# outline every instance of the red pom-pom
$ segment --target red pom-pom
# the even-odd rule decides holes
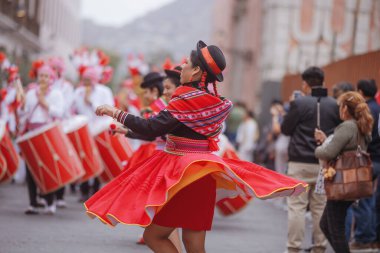
[[[37,60],[33,62],[32,61],[32,66],[29,72],[29,77],[33,79],[37,78],[38,69],[44,65],[44,64],[43,60],[37,59],[39,60]]]
[[[129,67],[129,71],[131,75],[131,76],[135,76],[140,75],[140,72],[137,67]]]
[[[86,66],[82,65],[80,65],[78,69],[78,70],[80,77],[82,77],[87,68]]]
[[[162,67],[163,67],[164,70],[169,70],[173,68],[173,65],[170,59],[171,58],[166,58],[164,63]]]
[[[0,63],[1,63],[6,59],[6,55],[2,52],[0,52]]]
[[[115,130],[116,128],[116,124],[112,123],[111,125],[110,123],[110,128],[111,130]]]

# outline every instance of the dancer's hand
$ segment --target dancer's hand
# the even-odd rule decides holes
[[[117,109],[109,105],[102,105],[98,107],[97,106],[96,112],[95,112],[97,116],[101,116],[106,115],[112,117],[114,113]]]

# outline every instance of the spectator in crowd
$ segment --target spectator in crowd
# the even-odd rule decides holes
[[[245,114],[244,120],[240,124],[237,130],[236,140],[238,147],[238,152],[240,159],[252,162],[253,158],[254,150],[256,146],[256,143],[259,137],[259,130],[257,122],[255,119],[253,112],[246,109]]]
[[[347,82],[340,82],[336,84],[335,84],[332,89],[333,91],[333,97],[336,99],[338,99],[339,96],[346,92],[351,91],[355,91],[355,89],[353,85],[351,83]]]
[[[340,111],[340,117],[343,121],[335,130],[332,139],[324,145],[317,148],[315,152],[316,157],[322,160],[327,161],[334,160],[341,152],[357,149],[358,144],[365,151],[371,139],[373,120],[369,109],[362,96],[355,92],[346,92],[338,98]],[[335,252],[344,253],[350,253],[348,242],[345,236],[345,221],[347,208],[352,205],[353,201],[339,200],[328,200],[320,222],[320,226]],[[323,131],[315,129],[315,138],[318,143],[323,143],[327,138]]]
[[[306,182],[310,184],[310,189],[308,193],[304,193],[296,197],[292,197],[288,198],[288,238],[287,247],[289,253],[300,253],[305,233],[305,216],[308,205],[312,214],[313,229],[312,233],[313,241],[312,253],[325,252],[327,241],[319,226],[320,218],[322,214],[326,201],[325,195],[315,193],[315,186],[320,168],[318,160],[314,154],[317,144],[314,138],[314,131],[317,127],[317,104],[320,99],[320,114],[321,130],[328,135],[332,133],[335,127],[340,123],[338,107],[335,99],[328,97],[323,97],[319,98],[311,96],[313,89],[319,89],[323,87],[324,81],[324,73],[319,67],[311,67],[302,72],[302,91],[305,95],[291,101],[289,111],[285,117],[281,126],[281,130],[283,134],[290,136],[290,141],[288,151],[289,160],[288,167],[288,175]]]
[[[354,236],[353,234],[354,240],[350,245],[350,249],[354,251],[357,250],[370,250],[375,247],[378,248],[380,242],[378,239],[376,231],[376,212],[375,208],[376,204],[376,193],[372,197],[360,199],[357,205],[352,206],[352,211],[355,221]],[[375,100],[375,96],[377,92],[377,88],[375,80],[365,79],[367,80],[360,80],[357,84],[357,90],[364,98],[370,110],[372,116],[374,120],[372,128],[372,140],[368,146],[368,152],[371,158],[373,166],[373,178],[376,179],[380,173],[380,139],[379,134],[376,128],[378,124],[379,120],[380,107]],[[349,223],[345,226],[349,230],[351,227]],[[353,220],[349,218],[348,221]]]
[[[236,140],[237,130],[240,124],[244,119],[246,112],[245,113],[246,107],[245,103],[240,102],[236,102],[231,112],[226,121],[226,129],[225,134],[233,145],[236,145]]]
[[[274,143],[271,124],[270,123],[266,125],[261,129],[260,134],[254,153],[254,162],[265,166],[266,168],[274,170]]]
[[[275,140],[274,144],[274,148],[275,170],[280,173],[285,174],[287,166],[288,156],[288,147],[290,138],[287,136],[281,133],[281,124],[284,118],[286,112],[285,111],[282,101],[278,100],[273,100],[271,106],[270,112],[272,116],[272,131],[273,139]]]

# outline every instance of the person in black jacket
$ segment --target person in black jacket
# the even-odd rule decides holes
[[[318,194],[314,192],[315,186],[320,168],[318,160],[314,154],[317,144],[314,138],[314,132],[317,127],[317,101],[320,99],[320,129],[328,135],[332,134],[335,127],[340,123],[339,114],[339,109],[336,100],[330,97],[321,97],[321,98],[311,96],[312,90],[316,88],[321,88],[324,83],[324,72],[319,68],[315,67],[311,67],[302,72],[302,91],[305,95],[291,101],[289,111],[285,117],[281,126],[281,130],[283,134],[290,136],[290,141],[288,149],[289,162],[288,165],[288,175],[295,178],[303,180],[310,184],[310,191],[295,197],[288,198],[288,238],[287,247],[289,253],[300,252],[304,237],[305,225],[305,215],[308,205],[312,214],[313,224],[313,244],[312,253],[324,252],[326,247],[327,241],[320,228],[319,223],[326,201],[325,195]]]
[[[376,248],[380,242],[380,234],[376,233],[376,213],[375,209],[376,199],[376,193],[372,197],[360,199],[358,205],[352,207],[353,214],[355,219],[354,241],[350,245],[350,250],[359,250],[366,249],[368,250],[374,247],[374,245],[377,241]],[[380,173],[380,138],[376,127],[379,121],[380,107],[374,98],[377,92],[376,81],[367,79],[358,81],[357,86],[357,90],[365,99],[374,120],[372,131],[372,140],[368,147],[368,152],[371,158],[373,166],[373,173],[374,181]],[[347,224],[345,229],[350,229],[349,225]]]

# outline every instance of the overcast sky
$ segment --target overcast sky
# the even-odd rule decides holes
[[[119,26],[131,21],[136,18],[142,16],[148,12],[157,9],[166,4],[176,0],[82,0],[82,17],[93,19],[96,23],[104,25]]]

